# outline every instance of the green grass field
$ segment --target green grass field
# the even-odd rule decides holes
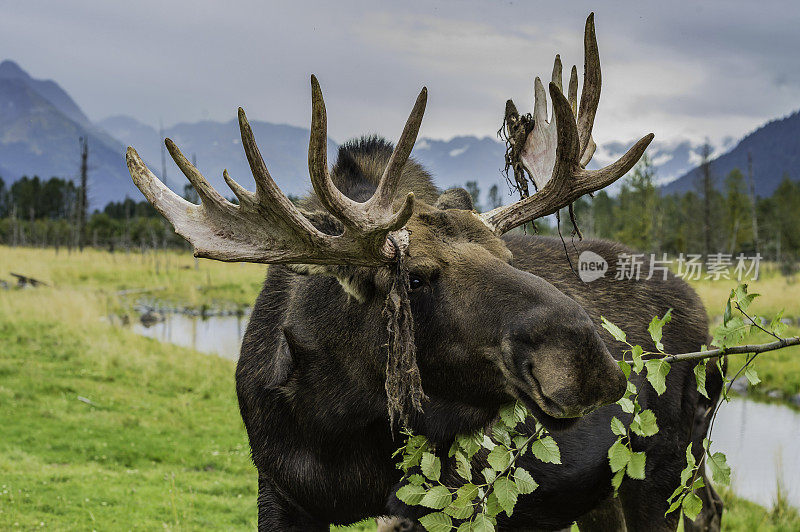
[[[231,361],[139,337],[125,328],[112,326],[104,317],[118,307],[116,291],[156,286],[167,287],[156,296],[184,305],[248,304],[255,298],[265,267],[201,261],[196,271],[191,255],[171,252],[162,257],[157,271],[152,257],[88,251],[82,254],[0,247],[0,279],[12,271],[40,278],[52,286],[34,289],[0,291],[0,529],[107,530],[246,530],[255,528],[256,477],[236,402]],[[769,511],[728,494],[724,530],[799,530],[800,522],[795,511],[781,505]],[[765,380],[797,374],[797,362],[790,356],[774,361],[774,373],[766,371],[767,355],[759,364]],[[769,279],[761,290],[787,290]],[[704,294],[704,299],[719,297],[714,288]],[[353,530],[375,529],[367,523]]]

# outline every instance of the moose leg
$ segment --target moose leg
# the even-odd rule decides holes
[[[625,518],[620,500],[614,497],[610,497],[602,502],[592,510],[577,520],[578,527],[581,532],[626,532],[627,528]]]
[[[328,531],[330,527],[327,523],[321,523],[313,518],[286,498],[264,477],[259,476],[258,489],[258,532],[301,532]]]

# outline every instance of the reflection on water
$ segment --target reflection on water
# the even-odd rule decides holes
[[[713,450],[724,451],[732,468],[732,487],[737,495],[769,507],[775,502],[777,484],[780,480],[785,495],[793,506],[800,507],[800,455],[797,450],[800,439],[800,414],[786,406],[759,403],[745,399],[735,399],[721,407],[712,434]]]
[[[800,508],[800,454],[796,450],[800,440],[800,414],[786,406],[762,404],[746,399],[735,399],[721,407],[714,427],[712,451],[724,451],[732,468],[733,488],[737,495],[769,507],[773,504],[779,478],[789,503]],[[234,360],[238,358],[242,337],[250,316],[213,316],[205,318],[181,314],[165,314],[162,321],[149,322],[149,328],[138,322],[133,326],[136,332],[145,336],[188,347]]]
[[[133,328],[135,332],[144,336],[179,345],[193,348],[199,351],[217,355],[234,360],[238,359],[243,335],[249,319],[249,315],[237,316],[212,316],[204,318],[197,316],[171,313],[163,315],[163,320],[146,320],[134,323]]]

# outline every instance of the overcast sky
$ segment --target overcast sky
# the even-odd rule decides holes
[[[548,79],[556,51],[569,64],[583,64],[582,37],[585,18],[594,9],[603,75],[603,89],[595,129],[596,141],[627,140],[653,131],[660,140],[740,137],[771,118],[784,116],[800,107],[800,8],[795,0],[769,1],[704,0],[700,2],[585,1],[537,2],[338,1],[320,2],[210,1],[202,0],[72,1],[0,0],[0,59],[12,59],[36,78],[53,78],[71,94],[92,120],[125,113],[152,125],[207,119],[231,120],[240,104],[252,118],[307,127],[310,114],[309,74],[315,73],[321,82],[329,112],[329,134],[338,141],[371,131],[396,138],[421,86],[429,88],[428,110],[421,135],[444,139],[463,134],[494,135],[500,123],[505,100],[510,97],[525,111],[532,107],[532,81],[536,74]]]

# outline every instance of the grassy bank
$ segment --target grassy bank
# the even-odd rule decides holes
[[[0,529],[45,527],[56,529],[251,529],[255,526],[254,506],[256,478],[236,406],[232,362],[149,340],[101,322],[102,298],[84,291],[65,289],[43,289],[0,293],[0,424],[4,435],[0,440]]]
[[[795,320],[800,317],[800,280],[789,279],[768,268],[758,280],[749,283],[749,292],[760,294],[748,311],[770,319],[783,310],[785,316]],[[778,351],[761,354],[754,364],[763,383],[751,391],[756,395],[764,395],[771,390],[778,390],[786,397],[800,394],[800,345]],[[692,282],[693,287],[702,299],[712,320],[721,318],[730,290],[736,286],[736,281],[706,281]],[[764,333],[756,332],[745,339],[744,343],[765,343],[775,339]],[[730,375],[735,374],[744,362],[745,356],[729,356]],[[800,329],[796,326],[789,326],[783,336],[800,335]]]
[[[203,305],[223,300],[229,282],[236,303],[248,303],[256,296],[265,268],[200,261],[199,271],[190,255],[174,253],[162,261],[157,272],[151,258],[135,254],[109,254],[95,251],[55,257],[53,250],[0,249],[0,279],[13,271],[41,278],[52,286],[39,289],[0,291],[0,529],[102,530],[149,529],[196,530],[254,530],[256,480],[234,394],[233,362],[146,339],[102,321],[119,290],[152,286],[167,286],[161,295],[183,304]],[[782,507],[770,511],[727,494],[724,530],[798,530],[800,522],[795,511]],[[776,361],[775,376],[767,372],[765,355],[760,369],[765,380],[796,371],[795,360]],[[368,523],[352,530],[374,530]],[[212,291],[197,287],[219,286]]]
[[[54,249],[14,248],[0,246],[0,278],[13,283],[11,272],[37,278],[57,288],[67,288],[79,291],[92,291],[107,295],[116,303],[118,291],[129,291],[131,298],[144,297],[178,305],[194,307],[243,306],[252,305],[263,281],[266,271],[266,265],[238,263],[234,264],[194,258],[189,252],[172,250],[143,252],[138,251],[110,253],[106,251],[92,249],[69,253],[63,247],[58,253]]]

